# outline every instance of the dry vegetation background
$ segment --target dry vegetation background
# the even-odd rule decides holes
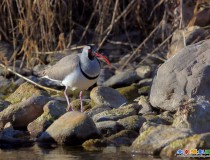
[[[142,62],[146,56],[156,55],[156,58],[162,61],[165,59],[173,32],[177,29],[184,29],[197,23],[201,26],[209,26],[209,11],[203,15],[206,22],[200,21],[197,16],[208,10],[210,4],[209,0],[120,0],[43,0],[0,0],[0,38],[1,42],[5,42],[6,47],[9,43],[14,54],[8,56],[0,57],[7,65],[17,59],[21,59],[22,65],[25,61],[28,67],[32,67],[38,63],[45,63],[42,58],[42,54],[52,54],[56,51],[69,50],[73,47],[89,43],[93,43],[97,45],[99,49],[120,49],[120,54],[109,52],[109,56],[112,61],[116,61],[122,56],[129,53],[131,55],[121,68],[133,61]]]

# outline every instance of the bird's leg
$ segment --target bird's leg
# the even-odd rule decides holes
[[[68,106],[67,107],[67,111],[72,111],[73,110],[70,104],[69,99],[67,93],[68,86],[66,86],[65,89],[64,94],[67,101]]]
[[[79,97],[80,97],[81,108],[81,112],[83,112],[83,107],[82,94],[84,92],[80,91]]]

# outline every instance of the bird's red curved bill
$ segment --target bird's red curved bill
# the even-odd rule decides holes
[[[109,60],[107,59],[108,58],[98,53],[95,53],[96,57],[102,58],[110,67],[111,65],[111,64]]]

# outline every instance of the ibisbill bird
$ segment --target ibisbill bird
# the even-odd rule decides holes
[[[75,90],[77,89],[80,90],[80,94],[79,94],[81,106],[81,112],[83,112],[82,93],[82,91],[87,89],[97,82],[97,80],[99,76],[101,68],[100,63],[98,59],[102,59],[103,60],[109,65],[111,65],[109,61],[106,57],[99,53],[94,50],[92,46],[84,46],[82,53],[73,55],[69,55],[65,57],[58,61],[55,65],[51,66],[44,70],[43,74],[44,78],[47,78],[53,81],[55,81],[64,86],[65,86],[64,94],[67,101],[68,109],[70,111],[74,110],[73,109],[70,104],[70,102],[67,93],[68,88]]]

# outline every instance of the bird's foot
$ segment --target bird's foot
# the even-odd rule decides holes
[[[72,107],[73,106],[68,106],[66,109],[67,113],[68,112],[74,111]]]
[[[84,92],[80,91],[79,97],[80,97],[81,108],[80,109],[82,113],[83,111],[83,104],[82,93]]]

